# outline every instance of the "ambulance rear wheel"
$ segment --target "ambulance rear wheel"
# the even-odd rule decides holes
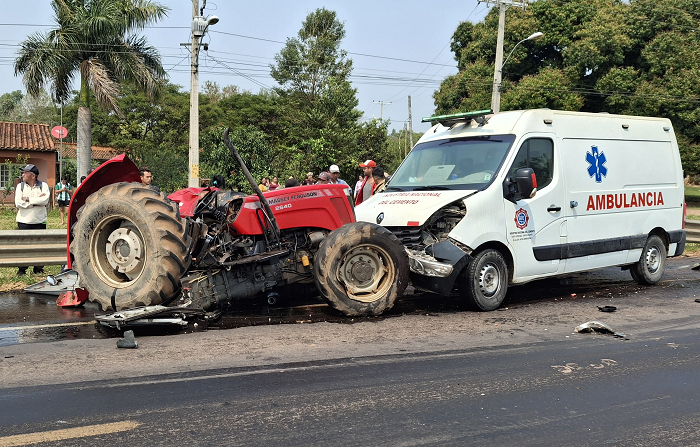
[[[509,278],[507,264],[501,253],[493,249],[487,249],[478,253],[471,262],[467,265],[465,274],[462,280],[460,291],[465,298],[468,299],[474,308],[480,311],[490,311],[495,310],[501,306],[506,296]]]
[[[664,273],[666,263],[667,253],[666,246],[661,238],[656,235],[651,235],[647,240],[643,249],[641,257],[639,261],[631,266],[630,271],[634,280],[641,285],[652,285],[660,281]]]

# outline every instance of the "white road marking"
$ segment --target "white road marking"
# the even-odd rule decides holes
[[[96,320],[85,322],[61,323],[39,325],[23,326],[18,326],[6,327],[0,328],[0,332],[5,331],[25,330],[32,329],[36,329],[58,327],[74,326],[87,325],[92,325],[96,323]]]
[[[142,424],[134,421],[124,421],[112,423],[78,427],[73,428],[32,433],[23,434],[4,437],[0,437],[0,447],[21,446],[38,443],[48,442],[102,435],[131,430]]]

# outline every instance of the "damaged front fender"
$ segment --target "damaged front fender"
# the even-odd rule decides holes
[[[471,256],[448,239],[428,246],[423,251],[408,249],[411,282],[416,287],[447,296],[452,290],[456,280],[462,270],[471,260]]]

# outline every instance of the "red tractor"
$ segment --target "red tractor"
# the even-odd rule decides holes
[[[118,310],[155,305],[186,307],[211,311],[222,309],[242,299],[265,299],[271,302],[294,283],[315,284],[321,296],[334,308],[347,315],[377,315],[392,307],[408,283],[408,258],[402,245],[391,232],[373,223],[356,222],[349,188],[342,185],[319,185],[295,187],[262,193],[228,139],[228,130],[223,137],[256,192],[252,195],[212,188],[189,188],[166,196],[156,189],[141,183],[137,167],[123,154],[99,166],[76,190],[69,209],[69,266],[78,273],[77,291],[89,293],[89,299],[100,303],[103,310]]]

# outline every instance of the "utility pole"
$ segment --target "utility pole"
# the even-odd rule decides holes
[[[407,132],[407,123],[404,122],[404,136],[403,134],[404,141],[404,159],[407,155],[408,151],[411,151],[408,149]]]
[[[199,41],[204,35],[208,26],[217,23],[219,20],[217,16],[211,16],[206,19],[202,16],[204,8],[199,9],[199,0],[192,0],[192,17],[191,30],[192,34],[191,49],[191,80],[190,103],[190,124],[189,147],[189,164],[188,187],[199,187],[199,111],[198,104],[199,100],[198,91],[198,69]]]
[[[391,102],[377,101],[373,101],[373,103],[377,103],[380,104],[380,120],[384,121],[383,120],[383,108],[385,104],[388,105],[392,104]]]
[[[500,91],[502,79],[503,52],[505,19],[505,13],[508,8],[512,6],[521,8],[524,10],[528,4],[528,0],[484,0],[487,5],[493,4],[499,8],[499,21],[497,39],[497,43],[492,93],[491,108],[494,113],[500,112]]]
[[[410,150],[412,150],[413,146],[413,141],[412,120],[412,114],[411,101],[411,97],[409,94],[408,99],[408,125],[410,144]]]
[[[198,91],[198,65],[199,43],[199,38],[193,31],[191,45],[191,78],[190,101],[190,123],[189,146],[189,164],[188,187],[199,187],[199,138]],[[195,18],[199,16],[199,0],[192,0],[192,25],[193,29]]]

